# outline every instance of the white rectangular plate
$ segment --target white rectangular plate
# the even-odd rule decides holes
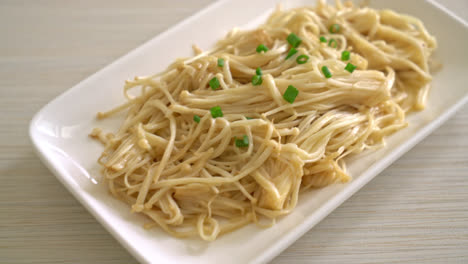
[[[211,243],[204,242],[197,239],[176,239],[157,229],[146,231],[142,227],[146,220],[143,216],[131,214],[128,206],[114,199],[102,184],[96,184],[100,177],[96,161],[102,150],[102,146],[87,137],[93,127],[100,127],[112,132],[117,126],[119,119],[96,122],[95,117],[96,112],[108,109],[123,102],[122,89],[124,81],[138,75],[146,75],[161,71],[177,57],[191,55],[191,44],[196,43],[206,50],[234,26],[252,27],[262,22],[275,6],[277,1],[267,0],[254,1],[244,0],[228,0],[217,2],[131,52],[78,84],[51,102],[36,114],[30,124],[30,137],[41,159],[67,188],[96,218],[119,241],[141,262],[162,263],[261,263],[269,261],[290,245],[385,168],[435,129],[468,100],[468,53],[464,51],[468,45],[468,24],[432,1],[371,1],[371,7],[388,8],[419,17],[426,25],[429,31],[437,37],[439,44],[437,55],[445,67],[435,76],[427,110],[409,117],[410,126],[388,139],[387,147],[369,155],[365,153],[349,163],[349,171],[354,178],[350,183],[333,185],[301,196],[299,204],[293,213],[280,219],[273,228],[263,229],[251,225],[226,235]],[[306,0],[291,0],[284,4],[286,8],[314,4]]]

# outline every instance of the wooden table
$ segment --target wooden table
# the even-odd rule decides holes
[[[0,263],[136,263],[135,259],[80,205],[44,166],[33,152],[28,137],[28,124],[34,113],[50,100],[112,61],[196,11],[209,4],[210,0],[184,1],[162,0],[141,0],[136,2],[121,0],[42,1],[0,0],[0,242]],[[394,262],[417,263],[468,262],[468,107],[465,107],[443,126],[380,175],[273,261],[273,263],[386,263]],[[468,2],[453,0],[443,2],[456,12],[468,19]]]

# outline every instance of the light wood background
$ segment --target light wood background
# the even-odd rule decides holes
[[[0,263],[136,263],[135,259],[80,205],[42,164],[33,152],[28,137],[28,124],[34,113],[49,101],[86,77],[132,49],[207,5],[211,0],[182,1],[168,0],[150,0],[130,1],[122,0],[82,1],[30,0],[0,0]],[[468,263],[468,108],[466,105],[461,111],[434,133],[395,163],[274,260],[273,263],[387,263],[393,262],[414,263]],[[450,0],[443,3],[468,20],[468,1]]]

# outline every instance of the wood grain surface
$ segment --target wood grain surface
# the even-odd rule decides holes
[[[76,201],[34,154],[28,138],[28,124],[34,113],[49,101],[83,79],[139,45],[210,3],[210,0],[177,1],[171,0],[142,0],[138,1],[110,0],[95,1],[91,0],[71,1],[39,0],[0,0],[0,245],[0,263],[136,263],[135,259]],[[274,263],[468,263],[468,109],[466,105],[459,113],[412,150],[401,158],[275,259]],[[451,0],[442,2],[464,18],[468,20],[468,1]]]

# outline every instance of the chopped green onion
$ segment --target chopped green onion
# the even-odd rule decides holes
[[[358,67],[350,63],[349,63],[345,66],[345,70],[351,73]]]
[[[264,44],[260,44],[256,49],[257,54],[258,53],[261,53],[262,51],[267,52],[268,50],[268,49]]]
[[[288,59],[298,52],[297,49],[293,48],[291,48],[287,55],[286,59]]]
[[[235,145],[238,147],[248,147],[249,145],[249,139],[247,135],[244,135],[242,139],[238,139],[235,137],[234,136],[235,141]]]
[[[255,118],[250,117],[246,117],[247,120],[251,120]]]
[[[294,86],[290,85],[289,85],[285,92],[284,91],[283,97],[286,101],[292,104],[295,100],[299,92]]]
[[[287,40],[290,45],[295,48],[296,48],[301,44],[302,40],[302,39],[295,34],[293,33],[292,33],[288,35]]]
[[[196,123],[200,123],[201,118],[199,117],[201,116],[195,115],[194,115],[193,119]]]
[[[338,33],[340,30],[340,26],[337,24],[332,24],[329,29],[329,32],[332,33]]]
[[[223,67],[224,66],[224,62],[225,62],[223,58],[218,58],[217,64],[219,67]]]
[[[318,39],[320,39],[320,42],[325,43],[327,42],[326,38],[322,36]]]
[[[261,85],[263,81],[262,82],[262,77],[259,75],[254,75],[252,78],[252,84],[255,86]]]
[[[330,71],[327,66],[323,66],[321,69],[323,73],[326,78],[331,78],[332,76],[331,72]]]
[[[342,61],[346,61],[350,59],[350,52],[346,50],[344,51],[343,51],[341,55],[341,59]]]
[[[338,45],[336,40],[334,39],[330,39],[328,45],[329,46],[333,48],[337,48],[337,44]]]
[[[213,77],[209,82],[209,86],[210,86],[212,90],[217,90],[215,89],[219,88],[220,84],[218,79],[216,78],[218,77]]]
[[[296,62],[299,64],[303,64],[307,62],[309,58],[309,56],[305,55],[301,55],[296,58]]]
[[[256,70],[256,75],[262,76],[260,75],[262,75],[262,71],[260,67],[259,66]]]
[[[223,117],[223,113],[220,107],[221,106],[215,106],[210,109],[211,114],[213,118],[222,117]]]

